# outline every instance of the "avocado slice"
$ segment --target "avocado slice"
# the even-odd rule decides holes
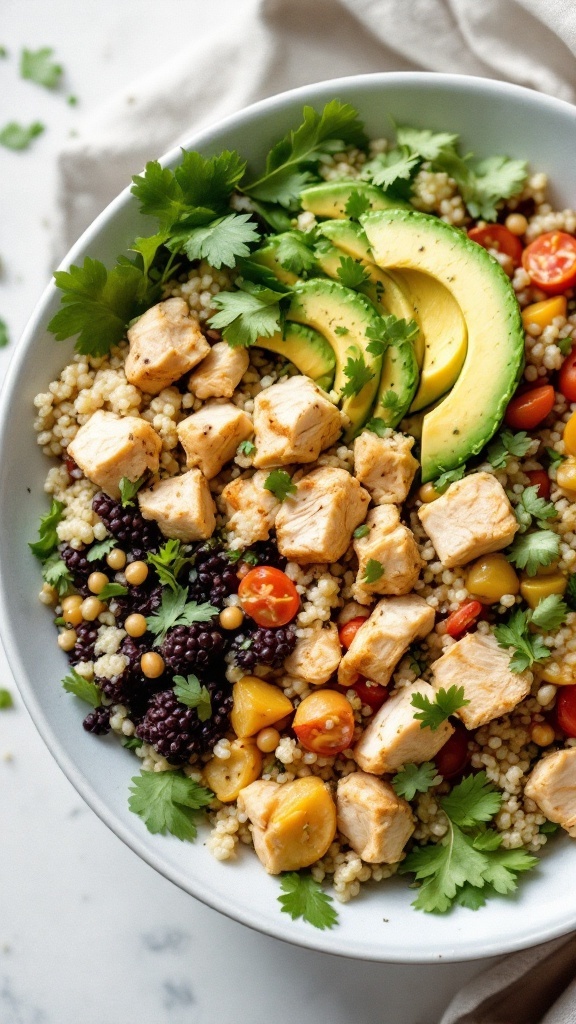
[[[327,391],[331,390],[334,379],[336,364],[336,357],[330,344],[318,331],[298,323],[287,323],[284,336],[279,332],[269,337],[259,337],[256,346],[284,356],[303,374],[310,377],[319,386]]]
[[[335,246],[347,254],[359,259],[373,262],[373,255],[366,234],[359,223],[346,219],[334,219],[321,222],[318,226],[318,231],[328,239]]]
[[[467,325],[468,343],[464,364],[456,382],[442,402],[424,416],[421,448],[422,478],[425,483],[441,473],[455,468],[481,451],[499,427],[509,400],[516,387],[523,368],[524,340],[519,306],[510,281],[500,265],[487,251],[469,239],[464,232],[435,217],[415,211],[393,210],[364,215],[362,223],[378,265],[387,268],[418,270],[436,277],[452,294],[462,311]]]
[[[307,188],[301,193],[300,200],[302,208],[320,218],[347,218],[346,207],[352,195],[356,193],[367,199],[371,210],[384,210],[390,208],[409,208],[409,203],[388,197],[384,191],[376,186],[360,180],[337,180],[324,182]]]
[[[351,440],[369,417],[380,380],[382,357],[374,355],[367,350],[370,340],[367,333],[371,327],[376,332],[381,331],[381,319],[373,306],[365,297],[335,281],[329,281],[318,278],[297,284],[287,314],[287,320],[311,326],[320,332],[331,345],[336,359],[334,389],[340,396],[349,379],[343,371],[349,358],[356,359],[363,358],[366,366],[373,375],[358,393],[340,399],[340,407],[351,421],[344,435],[347,441]]]
[[[298,275],[292,271],[285,268],[279,261],[277,255],[279,246],[283,235],[270,236],[264,245],[250,254],[250,259],[271,271],[279,281],[290,287],[299,280]]]

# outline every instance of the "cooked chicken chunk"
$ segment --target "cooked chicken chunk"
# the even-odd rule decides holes
[[[435,616],[433,609],[418,595],[383,598],[355,635],[350,647],[339,665],[338,680],[340,685],[353,686],[358,674],[383,685],[388,683],[397,663],[414,640],[425,637],[433,628]]]
[[[373,594],[401,595],[409,593],[413,588],[424,564],[412,531],[401,523],[398,507],[391,505],[380,505],[371,509],[366,519],[367,533],[363,536],[354,540],[354,546],[358,559],[359,565],[357,577],[353,590],[354,597],[361,603],[369,603]],[[378,563],[383,570],[377,579],[372,579],[380,570],[374,563]]]
[[[183,298],[170,298],[148,309],[127,332],[130,348],[125,364],[125,369],[127,380],[148,394],[157,394],[174,382],[200,362],[210,352],[210,347],[196,320],[189,315],[189,307]]]
[[[207,479],[211,479],[219,473],[225,463],[233,458],[240,443],[252,435],[253,429],[250,417],[242,410],[231,403],[220,403],[211,402],[179,423],[177,429],[179,439],[186,453],[188,468],[198,466]]]
[[[534,801],[548,819],[562,826],[572,837],[576,839],[576,748],[559,750],[546,756],[536,764],[532,771],[525,788],[525,795]]]
[[[351,541],[353,531],[364,519],[370,496],[349,473],[339,468],[323,467],[312,471],[296,485],[296,493],[289,496],[282,505],[276,518],[277,542],[280,553],[287,558],[302,563],[325,562],[335,562],[345,553]]]
[[[266,468],[294,463],[309,463],[315,461],[323,450],[333,444],[340,435],[344,421],[341,413],[330,401],[324,392],[309,378],[302,376],[294,376],[268,388],[257,395],[254,404],[254,424],[256,449],[254,466]]]
[[[97,410],[79,430],[67,449],[70,456],[90,480],[99,486],[111,497],[117,500],[120,496],[119,484],[123,476],[134,483],[147,471],[156,473],[159,466],[159,457],[162,446],[161,438],[147,421],[137,416],[122,416],[103,410]]]
[[[337,627],[334,623],[330,623],[327,628],[314,629],[310,635],[299,639],[294,650],[284,662],[286,673],[304,680],[313,685],[321,685],[327,682],[338,667],[342,653]]]
[[[215,530],[215,509],[207,480],[199,469],[192,469],[184,474],[162,480],[150,488],[139,492],[138,499],[142,518],[156,521],[163,535],[170,538],[176,538],[186,542],[209,538]]]
[[[274,525],[277,513],[281,506],[275,495],[263,486],[268,476],[268,471],[258,471],[251,476],[242,476],[233,480],[223,488],[221,495],[228,517],[228,529],[235,534],[238,543],[246,547],[258,541],[267,540]]]
[[[450,647],[433,665],[433,684],[436,691],[442,687],[446,690],[453,685],[464,687],[465,699],[471,702],[455,712],[468,730],[475,729],[513,710],[529,693],[531,684],[530,672],[517,673],[510,671],[510,652],[500,648],[493,634],[486,635],[475,632],[465,636]]]
[[[241,380],[249,365],[249,355],[246,349],[241,347],[232,348],[227,342],[218,342],[211,347],[209,352],[191,376],[188,383],[188,389],[202,400],[221,397],[230,398]]]
[[[353,850],[367,863],[397,863],[401,858],[403,850],[415,827],[413,815],[409,805],[403,798],[398,797],[390,784],[363,772],[354,772],[339,780],[337,788],[337,822],[339,831],[347,838]]]
[[[372,501],[377,505],[395,503],[400,504],[405,501],[419,464],[411,454],[414,438],[398,433],[382,439],[370,431],[364,430],[354,441],[354,457],[355,475],[371,494]]]
[[[432,502],[422,505],[418,511],[418,515],[426,532],[430,538],[443,565],[449,568],[463,565],[484,554],[500,550],[511,543],[519,527],[503,487],[494,476],[485,471],[469,475],[450,485],[444,494]]]
[[[429,683],[419,680],[393,693],[390,699],[375,713],[354,749],[354,757],[359,766],[366,772],[377,775],[396,771],[404,765],[410,763],[419,764],[433,758],[455,730],[449,721],[444,721],[435,731],[427,727],[421,728],[421,721],[413,717],[418,710],[410,703],[415,692],[425,695],[433,702],[435,693]]]

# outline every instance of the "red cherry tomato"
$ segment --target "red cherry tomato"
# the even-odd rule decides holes
[[[565,359],[559,372],[558,381],[558,389],[569,402],[576,402],[576,347],[574,347]]]
[[[446,632],[453,638],[457,638],[467,631],[476,621],[484,609],[482,605],[479,601],[471,600],[462,604],[460,608],[450,614],[446,620]]]
[[[548,474],[545,470],[534,470],[527,473],[530,482],[530,486],[536,486],[538,489],[538,497],[548,500],[550,499],[551,483]]]
[[[342,645],[347,651],[359,629],[366,621],[367,617],[360,616],[352,619],[339,628],[339,638]]]
[[[459,775],[465,768],[469,762],[470,756],[468,749],[469,734],[461,723],[454,723],[455,731],[436,755],[434,759],[438,772],[446,779]]]
[[[353,688],[360,698],[363,705],[367,705],[375,712],[385,703],[389,695],[388,690],[383,686],[368,681],[361,676],[358,681],[354,684]]]
[[[503,224],[487,224],[483,227],[474,227],[468,231],[468,237],[486,249],[494,249],[512,258],[515,266],[519,265],[522,259],[523,247],[518,237],[514,235]]]
[[[552,231],[541,235],[525,248],[522,255],[522,264],[534,284],[547,294],[553,295],[562,293],[576,283],[576,238],[566,232]]]
[[[286,624],[294,618],[300,606],[300,598],[294,584],[285,573],[278,569],[268,566],[258,566],[248,572],[241,581],[238,592],[243,610],[259,625],[265,627],[278,627]]]
[[[576,737],[576,685],[563,686],[560,690],[556,706],[556,716],[559,727],[569,737]]]
[[[531,389],[514,397],[509,404],[506,411],[505,418],[506,424],[515,430],[531,430],[537,427],[549,414],[552,410],[555,400],[554,388],[550,385],[543,385]]]

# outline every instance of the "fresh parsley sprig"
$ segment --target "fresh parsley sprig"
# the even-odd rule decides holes
[[[420,764],[408,763],[391,779],[391,784],[397,795],[409,801],[413,799],[417,793],[425,793],[432,787],[437,785],[442,781],[442,777],[438,774],[436,766],[433,762],[428,761]]]
[[[532,445],[532,440],[525,431],[515,433],[505,428],[488,447],[487,456],[489,462],[495,469],[505,468],[509,457],[524,457]]]
[[[177,699],[188,707],[197,710],[198,717],[201,722],[205,722],[211,718],[212,712],[211,696],[209,691],[206,686],[200,684],[198,677],[192,673],[187,678],[179,675],[174,676],[174,692]]]
[[[434,490],[441,495],[445,493],[445,492],[451,484],[464,478],[466,470],[466,465],[462,465],[455,469],[447,471],[443,473],[433,481]]]
[[[447,690],[441,687],[437,692],[433,701],[425,694],[416,692],[412,695],[411,702],[413,707],[421,709],[412,716],[420,722],[420,729],[428,727],[433,731],[437,730],[439,726],[458,710],[471,702],[465,698],[465,687],[453,685]]]
[[[521,569],[525,569],[529,576],[535,576],[540,567],[546,567],[559,558],[560,552],[560,539],[558,534],[550,530],[539,530],[537,531],[518,534],[507,553],[509,561]]]
[[[370,558],[366,563],[361,581],[364,584],[370,585],[378,581],[385,574],[385,569],[381,562],[375,559]]]
[[[550,595],[540,601],[533,611],[516,608],[506,623],[501,623],[494,628],[494,634],[500,647],[514,651],[510,661],[511,670],[518,673],[532,667],[533,663],[541,663],[551,657],[551,651],[539,634],[532,632],[530,625],[546,632],[558,629],[566,620],[569,610],[569,606],[560,595]]]
[[[278,501],[283,502],[289,494],[296,493],[297,489],[290,476],[285,470],[279,469],[275,469],[270,472],[264,483],[264,488],[274,494]]]
[[[203,603],[188,600],[188,589],[178,585],[175,589],[167,589],[163,591],[161,604],[157,612],[146,618],[147,628],[155,637],[154,646],[159,646],[165,638],[168,631],[178,625],[190,625],[196,622],[208,622],[218,614],[218,609],[214,606],[207,602]]]
[[[283,312],[280,304],[290,293],[277,290],[244,279],[238,281],[238,290],[218,293],[213,299],[213,305],[219,310],[208,321],[211,327],[221,331],[223,337],[231,347],[247,347],[256,343],[259,337],[270,337],[281,330]]]
[[[117,544],[117,540],[113,537],[108,537],[101,541],[94,543],[86,552],[86,558],[88,562],[93,562],[104,558]]]
[[[520,532],[525,532],[532,524],[534,519],[537,526],[546,530],[549,521],[557,518],[558,513],[553,503],[539,496],[539,489],[536,484],[525,488],[514,511],[520,527]]]
[[[50,511],[40,518],[40,524],[38,529],[39,539],[34,542],[29,542],[29,547],[33,554],[43,562],[47,560],[57,548],[58,542],[57,526],[63,516],[65,504],[55,499],[52,499]]]
[[[65,691],[88,703],[95,708],[101,705],[102,701],[101,690],[97,685],[81,676],[74,667],[71,667],[69,674],[62,681],[62,685]]]
[[[140,477],[135,481],[131,481],[126,477],[122,477],[119,484],[120,498],[122,507],[134,506],[135,502],[134,499],[144,482],[144,477]]]
[[[343,373],[348,379],[347,383],[341,389],[340,394],[342,398],[351,397],[359,394],[362,390],[375,376],[374,371],[367,365],[363,353],[357,357],[349,356],[346,363],[343,368]]]
[[[56,589],[59,597],[63,597],[67,595],[74,586],[74,581],[72,575],[63,560],[56,551],[45,560],[42,569],[42,575],[45,582]]]
[[[175,592],[179,589],[178,578],[183,569],[188,565],[192,565],[194,560],[186,551],[179,539],[168,539],[159,549],[157,553],[150,552],[147,556],[147,561],[155,570],[161,584]]]
[[[129,809],[140,816],[151,833],[164,835],[168,832],[183,841],[193,841],[197,834],[198,812],[207,807],[214,799],[213,793],[179,771],[153,772],[146,771],[131,779]]]
[[[344,286],[354,290],[361,288],[367,281],[370,275],[368,268],[351,256],[341,256],[337,272],[338,279]]]
[[[283,894],[278,898],[282,911],[288,913],[293,920],[300,918],[321,930],[334,927],[338,922],[338,916],[333,906],[333,900],[322,888],[309,872],[290,872],[282,875],[280,884]]]
[[[314,237],[314,232],[305,233],[297,230],[292,230],[276,236],[276,246],[275,255],[278,262],[285,269],[297,275],[302,275],[313,269],[315,265],[315,258],[313,249]]]

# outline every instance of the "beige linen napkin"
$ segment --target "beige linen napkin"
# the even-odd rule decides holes
[[[575,102],[576,98],[576,0],[240,0],[233,15],[218,24],[211,38],[204,35],[173,56],[169,64],[158,68],[85,120],[77,138],[61,153],[59,163],[59,230],[53,246],[59,260],[80,233],[144,165],[201,128],[261,98],[310,82],[359,73],[415,69],[479,75],[508,80]],[[576,936],[572,936],[511,955],[478,976],[457,995],[439,1024],[576,1024]]]

